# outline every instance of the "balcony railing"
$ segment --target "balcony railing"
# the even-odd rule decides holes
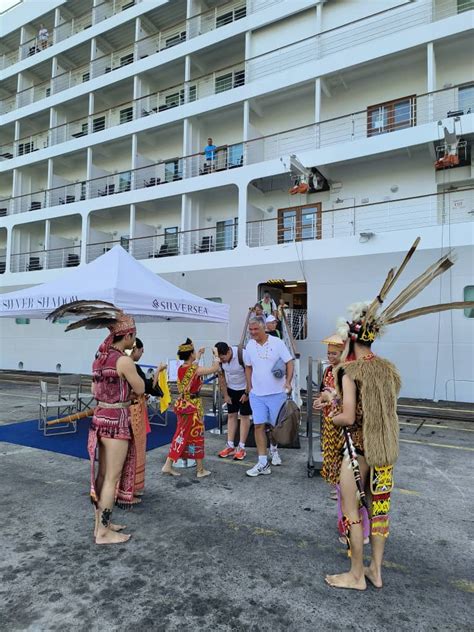
[[[251,247],[266,247],[274,245],[354,236],[361,241],[367,241],[381,233],[397,230],[409,230],[474,221],[474,187],[452,191],[308,213],[296,214],[294,218],[260,220],[247,222],[247,244]],[[234,250],[237,246],[237,223],[225,218],[214,226],[195,230],[169,232],[132,238],[89,243],[86,248],[86,261],[90,262],[105,253],[117,244],[121,244],[138,260]],[[80,245],[66,247],[11,254],[11,273],[77,266],[80,262]],[[0,275],[2,271],[2,263],[6,258],[0,255]]]
[[[248,7],[244,0],[233,0],[228,3],[187,19],[161,32],[149,36],[137,42],[137,59],[150,55],[202,34],[221,27],[240,19],[247,15],[267,8],[272,5],[282,2],[284,0],[248,0]],[[52,29],[48,29],[48,34],[46,38],[41,38],[37,35],[22,44],[18,50],[6,52],[0,56],[0,69],[4,69],[22,60],[37,54],[48,48],[113,16],[133,6],[143,0],[111,0],[102,3],[90,10],[59,25]]]
[[[0,200],[0,207],[8,208],[6,214],[27,212],[69,203],[107,196],[160,185],[196,176],[228,170],[242,166],[244,161],[243,150],[243,143],[217,147],[211,158],[206,158],[204,152],[183,157],[178,157],[158,162],[148,166],[104,176],[85,181],[65,184],[61,186],[37,191],[6,199]]]
[[[312,240],[328,239],[354,236],[358,236],[362,240],[369,240],[377,234],[392,231],[424,228],[428,227],[474,221],[474,188],[466,188],[444,193],[406,198],[308,213],[304,213],[304,209],[295,212],[293,216],[247,222],[247,244],[251,247],[258,247]]]
[[[76,246],[70,246],[62,248],[56,248],[45,250],[39,250],[23,253],[12,254],[10,264],[11,272],[25,272],[78,266],[80,262],[80,256],[81,248],[80,244]]]
[[[199,77],[192,81],[180,83],[137,99],[126,102],[116,106],[76,120],[22,138],[13,145],[5,145],[0,148],[0,159],[8,159],[87,135],[99,131],[110,128],[147,116],[164,111],[219,93],[239,87],[245,84],[245,75],[242,63],[219,69],[212,73]]]
[[[406,111],[400,110],[396,123],[389,118],[380,117],[384,122],[382,127],[377,127],[374,122],[379,120],[370,109],[282,132],[241,143],[218,147],[210,160],[202,152],[188,156],[171,158],[139,168],[96,178],[87,182],[64,185],[56,188],[15,197],[9,212],[23,212],[70,202],[100,197],[133,190],[157,186],[166,183],[275,159],[297,152],[302,152],[374,137],[381,134],[397,132],[454,115],[459,116],[466,112],[460,108],[459,89],[472,84],[458,86],[407,99]],[[464,100],[463,105],[466,111],[474,109],[474,104]],[[78,195],[78,186],[82,190]],[[4,205],[0,199],[0,207]]]
[[[1,256],[0,254],[0,274],[4,274],[6,270],[6,254],[2,254]]]
[[[437,0],[434,10],[432,2],[420,2],[404,3],[399,5],[347,23],[260,55],[248,61],[246,67],[246,72],[249,82],[275,73],[275,69],[282,70],[293,68],[307,62],[314,62],[337,52],[346,51],[356,46],[418,26],[446,18],[466,10],[463,5],[458,8],[457,4],[451,0]]]
[[[333,53],[406,29],[408,24],[412,26],[428,23],[454,15],[464,10],[450,0],[439,0],[435,11],[430,3],[403,4],[371,15],[279,48],[247,60],[245,64],[245,74],[247,81],[253,81],[275,73],[275,69],[284,70],[325,57]],[[154,38],[162,39],[158,33],[123,49],[98,58],[83,66],[57,76],[51,80],[28,88],[18,93],[16,102],[13,96],[0,102],[0,114],[4,114],[17,107],[22,107],[74,86],[110,72],[163,49],[156,45],[156,40],[150,43],[150,52],[146,52],[145,41]],[[164,49],[180,42],[188,37],[186,30],[164,39]],[[235,8],[232,15],[236,15],[240,15]]]
[[[28,40],[21,45],[18,50],[13,51],[3,54],[0,58],[0,68],[4,69],[22,60],[37,54],[58,43],[100,22],[137,4],[140,0],[111,0],[102,3],[82,14],[62,23],[56,27],[48,30],[46,35],[42,37],[38,35]]]
[[[231,250],[237,246],[237,225],[233,221],[223,222],[211,227],[185,231],[178,231],[171,233],[153,234],[136,238],[109,241],[91,243],[87,245],[87,262],[94,260],[109,250],[115,245],[119,244],[125,247],[138,260],[167,257],[191,254],[202,254],[212,252]]]

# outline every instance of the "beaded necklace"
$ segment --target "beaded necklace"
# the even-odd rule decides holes
[[[265,360],[269,359],[269,354],[271,350],[268,343],[269,343],[269,338],[268,335],[266,340],[262,345],[255,341],[256,345],[257,354],[259,358],[260,359]]]

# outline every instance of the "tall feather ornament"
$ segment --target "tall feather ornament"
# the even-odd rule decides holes
[[[398,269],[393,268],[389,271],[382,287],[378,294],[367,309],[366,317],[368,321],[374,319],[379,307],[382,305],[386,297],[397,281],[413,256],[421,240],[418,236],[406,254],[401,264]]]
[[[463,302],[456,302],[426,306],[403,312],[387,320],[386,323],[388,325],[425,315],[456,309],[474,309],[474,301],[465,301]]]
[[[411,282],[390,304],[380,315],[381,322],[384,323],[397,314],[401,308],[416,296],[436,278],[451,268],[454,264],[455,258],[451,252],[449,252],[432,265],[428,267],[425,271]]]
[[[116,323],[119,318],[123,317],[123,311],[109,302],[97,300],[79,300],[59,307],[48,315],[47,319],[56,323],[58,319],[65,317],[83,317],[79,320],[69,325],[65,331],[70,331],[83,327],[87,329],[97,329],[110,327]]]

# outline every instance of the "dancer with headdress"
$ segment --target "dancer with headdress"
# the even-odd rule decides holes
[[[133,397],[144,394],[144,383],[137,373],[133,360],[125,354],[125,350],[133,348],[136,332],[134,319],[110,303],[99,301],[76,301],[59,307],[47,317],[54,322],[63,317],[83,317],[79,321],[67,326],[66,331],[83,327],[87,329],[108,328],[110,333],[98,348],[92,367],[93,380],[92,390],[97,402],[89,431],[88,448],[91,464],[91,478],[90,491],[91,499],[96,508],[94,536],[96,544],[112,544],[126,542],[131,536],[118,532],[125,527],[112,524],[111,519],[114,504],[124,507],[130,507],[135,504],[134,491],[136,460],[136,450],[134,444],[130,409]],[[99,467],[96,475],[95,459],[97,446]]]
[[[204,353],[203,347],[196,353],[192,341],[188,338],[185,343],[178,347],[178,358],[184,362],[178,369],[177,382],[179,396],[176,401],[174,409],[177,417],[177,425],[166,461],[162,469],[163,473],[179,477],[179,473],[174,470],[173,465],[178,459],[195,459],[197,467],[197,478],[204,478],[212,473],[205,469],[203,464],[204,454],[204,414],[202,402],[199,396],[202,385],[202,377],[216,373],[221,366],[217,358],[211,367],[201,367],[197,364]]]
[[[413,281],[379,314],[380,307],[412,257],[420,241],[418,237],[399,268],[390,270],[379,293],[372,302],[351,306],[352,317],[350,321],[343,321],[337,332],[346,340],[345,353],[354,353],[354,360],[337,368],[335,374],[336,391],[342,405],[342,411],[332,415],[333,424],[343,428],[346,439],[346,450],[340,473],[340,481],[345,529],[351,562],[350,572],[326,576],[326,582],[332,587],[361,590],[366,590],[366,579],[378,588],[382,587],[382,565],[385,543],[389,533],[390,494],[393,488],[393,467],[399,454],[399,429],[397,413],[397,399],[401,384],[399,373],[392,363],[375,355],[370,347],[386,326],[426,314],[473,307],[474,301],[449,303],[424,307],[400,313],[401,309],[433,280],[451,268],[455,261],[450,252],[446,254]],[[363,534],[360,507],[365,504],[369,507],[371,527],[371,561],[368,567],[363,566]]]

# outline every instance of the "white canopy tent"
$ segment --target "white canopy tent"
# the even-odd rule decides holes
[[[101,300],[108,301],[132,315],[139,321],[146,322],[157,320],[229,323],[229,306],[204,299],[177,287],[147,269],[117,244],[109,251],[89,264],[68,270],[56,280],[18,291],[7,293],[0,296],[0,317],[17,318],[44,318],[57,307],[74,300]]]

